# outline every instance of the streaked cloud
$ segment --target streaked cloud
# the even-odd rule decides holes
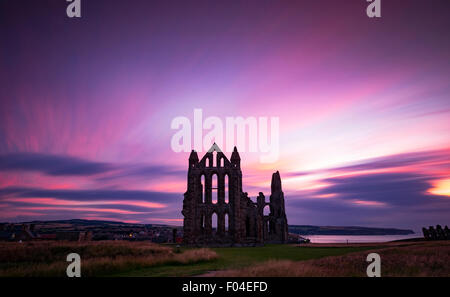
[[[56,176],[87,175],[87,176],[107,172],[114,169],[111,165],[106,163],[89,161],[74,157],[67,156],[36,153],[11,153],[0,155],[0,171],[37,171],[46,174]]]
[[[85,23],[61,22],[60,4],[43,0],[27,4],[27,9],[18,1],[3,1],[1,11],[9,11],[2,17],[0,70],[0,220],[15,221],[38,219],[91,218],[137,222],[180,224],[183,194],[186,189],[187,154],[172,152],[170,121],[177,116],[191,117],[194,108],[202,108],[205,117],[280,117],[280,158],[277,163],[261,165],[257,154],[241,152],[244,189],[253,199],[260,190],[269,197],[271,172],[279,170],[283,179],[289,224],[357,224],[377,226],[418,228],[424,225],[444,224],[448,216],[450,156],[450,40],[447,33],[450,23],[446,0],[430,5],[425,1],[410,1],[406,15],[403,3],[387,0],[383,9],[391,12],[375,23],[364,15],[365,3],[355,4],[351,1],[295,1],[284,3],[277,1],[175,2],[135,0],[132,7],[124,1],[91,1]]]

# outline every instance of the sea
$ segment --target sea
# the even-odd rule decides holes
[[[423,237],[419,234],[415,233],[414,234],[402,235],[302,235],[302,237],[310,239],[311,243],[366,243],[387,242],[391,241],[402,240],[412,238],[416,238]]]

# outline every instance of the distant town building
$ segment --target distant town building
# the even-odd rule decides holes
[[[88,241],[92,240],[92,232],[80,231],[63,231],[61,232],[56,232],[56,239],[59,240],[76,241],[80,242],[84,241]]]
[[[0,229],[0,240],[5,241],[28,241],[32,240],[37,239],[37,235],[34,231],[34,225],[24,224],[2,224],[1,228]]]

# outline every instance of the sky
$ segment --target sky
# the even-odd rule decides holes
[[[171,128],[172,119],[182,116],[193,120],[194,109],[202,109],[203,117],[216,117],[224,121],[226,117],[279,117],[279,159],[271,163],[260,163],[259,154],[240,147],[244,191],[254,200],[260,190],[269,196],[271,174],[278,169],[281,175],[289,224],[362,226],[407,228],[418,231],[424,226],[450,224],[450,22],[450,6],[447,0],[382,1],[382,17],[377,19],[368,18],[365,12],[368,2],[360,0],[338,1],[319,0],[311,1],[238,0],[228,1],[118,1],[114,0],[82,1],[82,17],[78,19],[66,17],[67,1],[49,1],[1,0],[0,9],[0,221],[14,222],[81,218],[143,223],[182,225],[182,201],[186,186],[188,152],[174,152],[170,142],[177,131]]]

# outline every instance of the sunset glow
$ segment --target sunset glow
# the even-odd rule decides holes
[[[432,187],[429,191],[431,194],[438,195],[450,196],[450,179],[443,179],[445,180],[440,180],[433,183],[433,189]]]
[[[108,6],[89,0],[89,12],[81,22],[70,22],[58,13],[60,5],[56,3],[44,8],[34,3],[24,10],[9,0],[11,13],[2,18],[0,65],[0,222],[84,218],[141,223],[182,224],[181,212],[186,183],[189,153],[172,151],[171,140],[177,130],[171,129],[171,120],[181,115],[193,121],[193,109],[203,109],[203,117],[216,117],[223,121],[228,117],[278,117],[280,122],[279,137],[279,160],[269,164],[260,163],[259,152],[248,152],[248,147],[239,147],[245,192],[253,199],[261,192],[269,199],[271,174],[278,170],[282,178],[289,224],[388,226],[413,228],[448,223],[450,203],[450,43],[447,37],[450,20],[445,11],[437,13],[426,3],[413,5],[407,14],[402,12],[403,3],[388,0],[383,3],[386,13],[381,21],[373,22],[364,14],[365,0],[359,6],[342,1],[333,10],[319,1],[295,2],[285,6],[277,1],[222,1],[207,1],[198,6],[184,1],[172,6],[164,1],[137,1],[131,6],[123,0]],[[222,147],[228,158],[232,154]]]

